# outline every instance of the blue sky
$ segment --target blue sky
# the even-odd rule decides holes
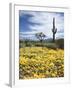
[[[46,39],[51,38],[52,38],[52,34],[53,22],[53,16],[55,19],[55,25],[57,29],[56,38],[63,38],[64,36],[64,13],[58,12],[50,12],[36,11],[28,11],[20,10],[19,13],[19,29],[20,39],[29,39],[36,40],[35,34],[39,32],[43,32],[46,36]]]

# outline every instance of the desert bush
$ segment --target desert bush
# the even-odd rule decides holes
[[[55,41],[55,42],[58,47],[58,48],[63,49],[64,49],[64,39],[59,39]]]

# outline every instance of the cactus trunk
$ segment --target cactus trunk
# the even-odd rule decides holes
[[[52,28],[53,36],[53,42],[55,42],[55,35],[57,31],[57,28],[55,28],[55,18],[53,18],[53,30]]]
[[[55,42],[55,34],[53,32],[53,42]]]

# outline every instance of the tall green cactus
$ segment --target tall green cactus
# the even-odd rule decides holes
[[[55,42],[55,35],[57,31],[57,28],[55,28],[55,18],[53,18],[53,30],[52,28],[53,36],[53,42]]]

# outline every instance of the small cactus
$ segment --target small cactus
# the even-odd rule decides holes
[[[57,28],[55,28],[55,18],[53,18],[53,30],[52,28],[53,36],[53,42],[55,42],[55,35],[57,31]]]

